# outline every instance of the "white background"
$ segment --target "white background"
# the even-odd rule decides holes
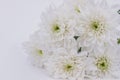
[[[54,4],[54,5],[58,6],[62,1],[63,0],[0,0],[0,80],[53,80],[51,79],[45,75],[38,69],[29,64],[29,61],[27,60],[25,54],[24,56],[24,51],[22,47],[22,43],[27,40],[28,40],[29,36],[36,30],[37,30],[39,26],[38,25],[40,21],[40,16],[42,12],[46,11],[46,10],[49,6]],[[108,0],[111,4],[116,3],[120,3],[120,0],[111,0],[112,2],[111,2]]]

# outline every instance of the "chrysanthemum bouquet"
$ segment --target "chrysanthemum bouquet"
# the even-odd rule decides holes
[[[45,73],[55,79],[60,80],[103,80],[101,79],[110,80],[120,79],[119,77],[120,71],[120,40],[120,17],[119,13],[120,11],[107,4],[108,3],[104,0],[98,1],[100,0],[65,0],[63,4],[60,6],[56,8],[52,8],[42,15],[41,20],[40,29],[37,31],[31,36],[29,41],[25,42],[24,46],[32,63],[45,71]]]

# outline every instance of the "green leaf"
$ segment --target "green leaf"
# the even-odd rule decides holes
[[[118,44],[120,44],[120,38],[118,38],[117,41]]]
[[[74,38],[76,41],[79,37],[80,36],[74,36]]]
[[[78,53],[80,53],[82,49],[82,48],[81,46],[78,50]]]

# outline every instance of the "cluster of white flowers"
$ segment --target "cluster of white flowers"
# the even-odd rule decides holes
[[[46,70],[44,71],[48,73],[48,75],[56,79],[61,80],[101,80],[103,79],[108,80],[106,79],[111,80],[120,79],[119,77],[120,69],[120,24],[119,20],[120,16],[117,12],[119,12],[119,10],[117,11],[104,0],[65,0],[63,4],[59,7],[50,9],[47,12],[42,14],[40,29],[31,36],[29,41],[25,42],[24,47],[25,45],[25,50],[27,51],[28,55],[32,62],[34,64],[40,68]]]

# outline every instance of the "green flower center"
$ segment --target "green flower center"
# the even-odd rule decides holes
[[[77,7],[75,7],[75,12],[76,10],[79,14],[80,13],[80,9]]]
[[[43,55],[43,51],[41,50],[37,50],[38,53],[41,57]]]
[[[117,38],[117,43],[120,44],[120,37],[118,40]]]
[[[105,57],[100,57],[97,61],[96,65],[98,69],[100,69],[102,71],[107,71],[109,67],[109,63],[107,58]]]
[[[66,64],[68,65],[64,65],[64,70],[68,72],[73,70],[74,68],[75,67],[71,64]]]
[[[97,21],[93,22],[92,21],[91,27],[92,29],[97,30],[99,29],[99,22]]]
[[[104,22],[105,21],[101,21],[99,20],[95,19],[91,21],[89,25],[90,26],[90,30],[94,33],[94,35],[98,37],[99,36],[103,34],[104,34],[105,30],[105,26],[106,26]]]
[[[60,28],[58,24],[54,24],[52,28],[53,33],[54,32],[57,32],[57,34],[60,30]]]

